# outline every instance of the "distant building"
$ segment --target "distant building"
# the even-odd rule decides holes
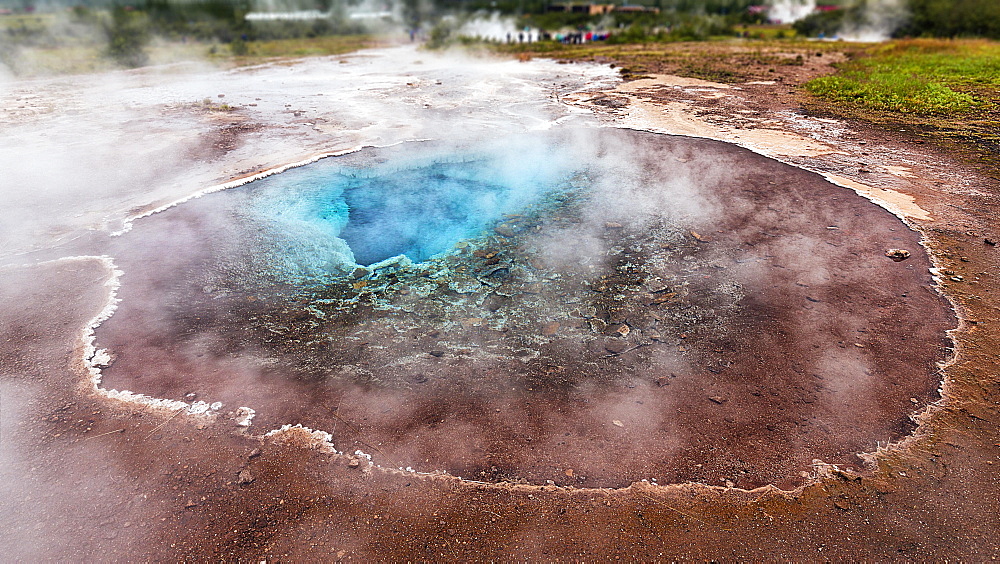
[[[584,14],[591,15],[601,15],[611,13],[615,8],[614,4],[584,4],[567,3],[563,4],[552,4],[547,7],[547,12],[558,12]]]
[[[651,13],[658,14],[661,10],[656,7],[651,7],[636,5],[624,5],[620,6],[615,6],[613,12],[632,13]]]
[[[626,13],[660,13],[659,8],[634,5],[627,5],[617,6],[614,4],[587,4],[564,3],[560,4],[550,4],[547,8],[547,12],[560,12],[569,13],[586,14],[591,16],[608,14],[613,12]]]

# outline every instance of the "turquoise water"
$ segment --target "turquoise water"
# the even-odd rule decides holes
[[[413,155],[398,149],[378,163],[364,164],[366,159],[333,157],[252,183],[249,210],[270,233],[274,266],[288,278],[297,279],[352,272],[358,265],[367,266],[401,256],[418,263],[453,249],[457,242],[475,237],[492,228],[505,214],[521,213],[561,186],[573,170],[553,150],[538,144],[522,144],[473,153],[435,152],[419,146]]]

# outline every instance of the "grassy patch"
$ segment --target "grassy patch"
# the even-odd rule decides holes
[[[196,41],[170,41],[156,38],[143,49],[149,64],[158,65],[189,61],[209,61],[224,67],[259,64],[269,60],[310,56],[338,55],[385,44],[376,37],[369,35],[341,35],[333,36],[244,42],[239,39],[228,44]],[[119,67],[107,55],[107,45],[99,41],[79,41],[71,43],[62,40],[52,45],[20,45],[0,43],[0,63],[6,66],[16,75],[26,77],[76,74],[108,71]]]
[[[375,37],[368,35],[338,35],[310,38],[297,38],[266,41],[251,41],[245,43],[246,54],[239,57],[249,59],[258,59],[280,57],[291,57],[337,55],[377,46],[382,43]]]
[[[580,45],[567,45],[550,41],[529,44],[491,45],[489,49],[503,53],[514,54],[521,58],[542,57],[566,60],[613,62],[620,67],[622,76],[627,80],[650,74],[673,74],[725,83],[737,83],[752,80],[774,79],[785,68],[802,66],[807,58],[815,55],[840,50],[844,46],[833,43],[820,43],[792,40],[748,40],[729,38],[710,42],[652,42],[633,44],[592,43]]]
[[[894,41],[870,48],[840,66],[838,74],[811,80],[805,88],[816,97],[805,105],[812,110],[849,118],[865,120],[891,128],[912,132],[934,143],[958,152],[988,175],[1000,177],[1000,43],[982,40],[921,40]]]
[[[812,93],[836,103],[870,111],[922,115],[944,115],[967,114],[996,104],[1000,87],[1000,44],[985,41],[965,42],[930,40],[914,40],[897,42],[873,48],[860,57],[842,65],[838,74],[813,80],[806,84],[806,88]]]

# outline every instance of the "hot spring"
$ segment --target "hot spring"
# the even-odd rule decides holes
[[[311,280],[351,273],[358,267],[368,267],[371,271],[423,261],[453,250],[457,243],[477,237],[508,215],[526,212],[573,189],[573,183],[580,170],[552,148],[535,140],[522,139],[517,142],[493,143],[489,147],[453,148],[444,153],[436,144],[381,149],[381,157],[364,154],[326,160],[259,181],[246,190],[248,201],[241,207],[248,220],[266,228],[276,244],[269,246],[276,274],[294,281]]]
[[[203,399],[257,410],[252,433],[296,423],[330,432],[339,451],[369,453],[378,465],[442,471],[477,480],[616,487],[647,478],[662,483],[692,480],[745,487],[794,484],[814,458],[849,466],[859,463],[856,454],[909,432],[912,404],[934,401],[938,384],[934,364],[946,357],[945,331],[954,321],[946,303],[933,290],[919,236],[886,211],[821,177],[724,143],[626,130],[583,128],[500,136],[472,142],[428,141],[361,150],[200,198],[140,220],[108,250],[123,271],[120,310],[97,331],[98,344],[114,354],[104,385],[179,400]],[[884,255],[888,248],[909,249],[911,258],[897,263]]]

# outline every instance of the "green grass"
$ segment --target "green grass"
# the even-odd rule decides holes
[[[987,175],[1000,178],[1000,42],[981,40],[922,40],[897,41],[869,48],[840,66],[837,74],[812,80],[804,87],[816,97],[805,103],[810,110],[848,118],[864,120],[893,129],[903,130],[957,153]]]
[[[234,53],[231,44],[192,41],[184,42],[156,39],[144,49],[152,66],[188,61],[209,61],[225,67],[259,64],[271,60],[310,56],[338,55],[385,44],[376,37],[368,35],[340,35],[322,37],[245,42],[243,52]],[[0,43],[0,62],[8,67],[15,75],[25,77],[48,76],[101,72],[119,68],[106,55],[106,45],[95,41],[53,46],[13,46],[6,48]]]
[[[288,39],[265,41],[252,41],[246,43],[247,58],[262,58],[337,55],[378,46],[383,43],[377,37],[369,35],[333,35],[321,37]]]
[[[1000,43],[977,41],[912,40],[896,42],[870,49],[862,56],[842,65],[836,75],[814,79],[805,85],[809,92],[838,104],[875,112],[922,115],[961,115],[991,109],[1000,99]]]

